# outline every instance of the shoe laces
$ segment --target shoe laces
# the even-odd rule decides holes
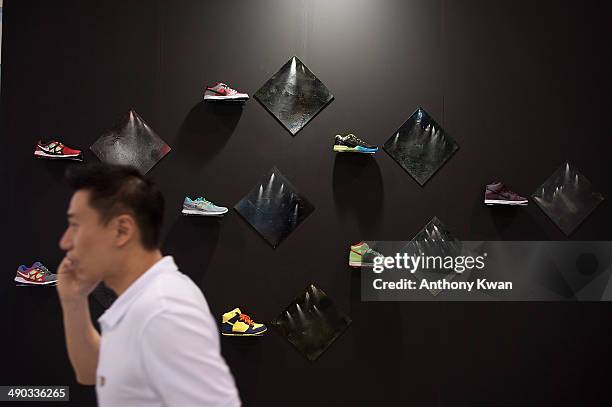
[[[224,83],[222,83],[218,84],[222,87],[227,89],[227,91],[233,91],[233,89],[228,85]]]
[[[353,134],[349,134],[348,137],[350,140],[360,143],[364,143],[364,142]]]
[[[386,257],[374,249],[368,248],[364,254],[369,254],[375,257]]]
[[[37,266],[36,269],[41,271],[46,275],[51,275],[52,273],[43,265],[39,265],[41,266]]]
[[[499,191],[500,193],[510,195],[514,194],[514,192],[510,190],[505,186],[502,186]]]
[[[512,198],[518,198],[519,196],[520,195],[511,190],[503,184],[502,185],[498,191],[496,192],[499,193],[499,194],[508,196]]]
[[[240,319],[249,325],[253,325],[254,323],[254,321],[246,314],[241,313],[240,315]]]
[[[64,146],[64,144],[58,141],[53,140],[48,143],[49,148],[63,148]]]

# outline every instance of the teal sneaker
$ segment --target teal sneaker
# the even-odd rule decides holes
[[[198,197],[197,199],[193,200],[186,196],[183,205],[182,213],[185,215],[208,216],[222,216],[228,212],[228,208],[220,206],[215,205],[211,202],[207,200],[202,197]]]

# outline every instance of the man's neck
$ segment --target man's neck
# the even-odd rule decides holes
[[[127,257],[120,270],[107,278],[104,282],[110,288],[119,296],[136,280],[163,257],[159,249],[151,251],[139,251],[139,253],[134,253]]]

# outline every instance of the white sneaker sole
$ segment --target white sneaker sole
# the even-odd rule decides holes
[[[491,206],[494,205],[502,205],[521,206],[525,206],[529,205],[527,200],[523,201],[519,201],[499,200],[488,200],[484,200],[485,205]]]
[[[355,262],[349,261],[349,266],[357,268],[364,267],[370,268],[373,267],[373,263],[369,263]]]
[[[58,280],[53,281],[41,282],[35,282],[29,281],[17,275],[14,279],[15,282],[19,284],[28,285],[42,285],[40,286],[56,284]]]
[[[223,212],[209,212],[194,210],[187,209],[183,209],[181,213],[185,215],[200,216],[215,216],[220,217],[224,215],[229,211],[227,209]]]
[[[333,147],[333,151],[335,152],[342,153],[347,153],[368,154],[374,154],[379,150],[377,149],[364,148],[360,149],[358,148],[353,148],[345,146],[334,145]]]
[[[252,337],[263,336],[264,333],[267,332],[267,329],[263,331],[258,332],[260,333],[251,334],[231,333],[225,333],[221,332],[221,335],[224,336],[243,337]]]
[[[54,155],[43,152],[45,151],[39,150],[35,150],[34,154],[35,156],[48,158],[57,159],[77,158],[81,156],[81,154],[61,155]]]
[[[249,98],[248,94],[235,94],[237,95],[225,96],[218,96],[206,95],[204,96],[204,100],[248,100]]]

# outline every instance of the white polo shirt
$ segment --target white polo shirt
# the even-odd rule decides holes
[[[179,272],[172,257],[166,256],[156,263],[133,283],[98,320],[102,330],[96,384],[98,407],[167,407],[240,406],[240,401],[234,380],[220,352],[218,328],[201,291],[187,276]]]

